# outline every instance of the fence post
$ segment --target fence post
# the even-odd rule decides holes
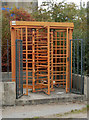
[[[71,70],[71,39],[70,42],[70,93],[71,91],[71,73],[72,75]]]
[[[82,76],[83,72],[83,57],[82,59],[83,55],[82,57],[83,53],[82,49],[83,47],[83,40],[81,40],[81,95],[83,92],[83,80]]]

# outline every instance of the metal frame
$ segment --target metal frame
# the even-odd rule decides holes
[[[22,40],[20,40],[16,39],[16,99],[17,99],[23,95],[23,58],[22,49],[23,51],[22,46]]]
[[[25,58],[23,57],[23,64],[26,66],[23,66],[23,72],[25,72],[25,74],[23,76],[23,88],[26,89],[26,94],[24,95],[28,95],[28,89],[32,89],[33,92],[39,91],[43,91],[49,95],[51,90],[52,92],[54,87],[54,86],[59,87],[66,87],[66,92],[69,92],[69,59],[68,61],[69,55],[69,41],[72,37],[72,35],[74,24],[72,23],[67,23],[47,22],[38,22],[18,21],[14,21],[14,25],[12,21],[10,22],[11,28],[11,44],[13,47],[11,48],[12,58],[12,81],[15,81],[15,63],[14,56],[15,58],[15,42],[13,42],[17,39],[21,39],[23,42],[23,55]],[[64,66],[65,68],[66,66],[66,72],[65,70]],[[58,44],[59,41],[59,46]],[[29,56],[30,58],[27,57]]]
[[[79,73],[79,41],[81,41],[81,90],[82,91],[78,90],[79,83],[77,83],[77,88],[73,89],[74,88],[75,86],[75,84],[73,84],[73,88],[72,87],[72,81],[71,83],[72,79],[72,72],[70,72],[70,92],[76,93],[79,94],[84,94],[84,83],[83,85],[84,81],[83,70],[83,39],[71,39],[70,42],[70,71],[72,71],[72,69],[73,69],[71,65],[72,65],[72,45],[74,41],[74,58],[73,56],[74,62],[73,61],[74,71],[74,75],[75,73],[75,41],[77,41],[77,47],[76,45],[77,49],[77,77]]]

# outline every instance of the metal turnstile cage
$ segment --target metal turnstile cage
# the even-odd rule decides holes
[[[70,44],[69,40],[72,39],[72,34],[74,25],[72,24],[74,23],[67,23],[47,22],[36,22],[16,21],[11,21],[10,26],[11,24],[11,41],[12,49],[11,47],[12,59],[12,81],[15,81],[16,75],[16,65],[15,58],[17,57],[15,53],[16,52],[16,48],[15,43],[16,39],[21,40],[22,40],[22,44],[23,48],[22,50],[23,58],[22,56],[23,68],[23,89],[26,89],[26,95],[28,95],[28,89],[32,89],[33,92],[39,91],[43,91],[47,93],[49,95],[51,90],[52,91],[54,90],[54,86],[66,88],[66,92],[69,92],[70,82],[69,84],[70,66],[69,68],[70,62],[69,64],[70,53],[69,49],[70,45],[68,44]]]

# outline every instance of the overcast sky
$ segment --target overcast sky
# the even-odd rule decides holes
[[[77,4],[78,5],[80,5],[80,2],[81,0],[66,0],[66,2],[73,2]],[[50,1],[48,0],[38,0],[38,4],[40,7],[40,4],[44,1]],[[82,3],[83,2],[87,3],[87,1],[89,1],[89,0],[82,0]],[[60,2],[64,0],[55,0],[53,1],[57,1]]]

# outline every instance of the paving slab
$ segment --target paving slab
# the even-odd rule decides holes
[[[21,98],[17,99],[16,100],[16,105],[33,105],[51,103],[67,102],[71,102],[80,101],[86,100],[86,96],[84,95],[75,94],[71,93],[67,93],[66,94],[65,89],[56,88],[54,92],[53,90],[50,95],[45,94],[44,92],[40,92],[32,93],[30,89],[29,92],[28,96],[23,95]]]

